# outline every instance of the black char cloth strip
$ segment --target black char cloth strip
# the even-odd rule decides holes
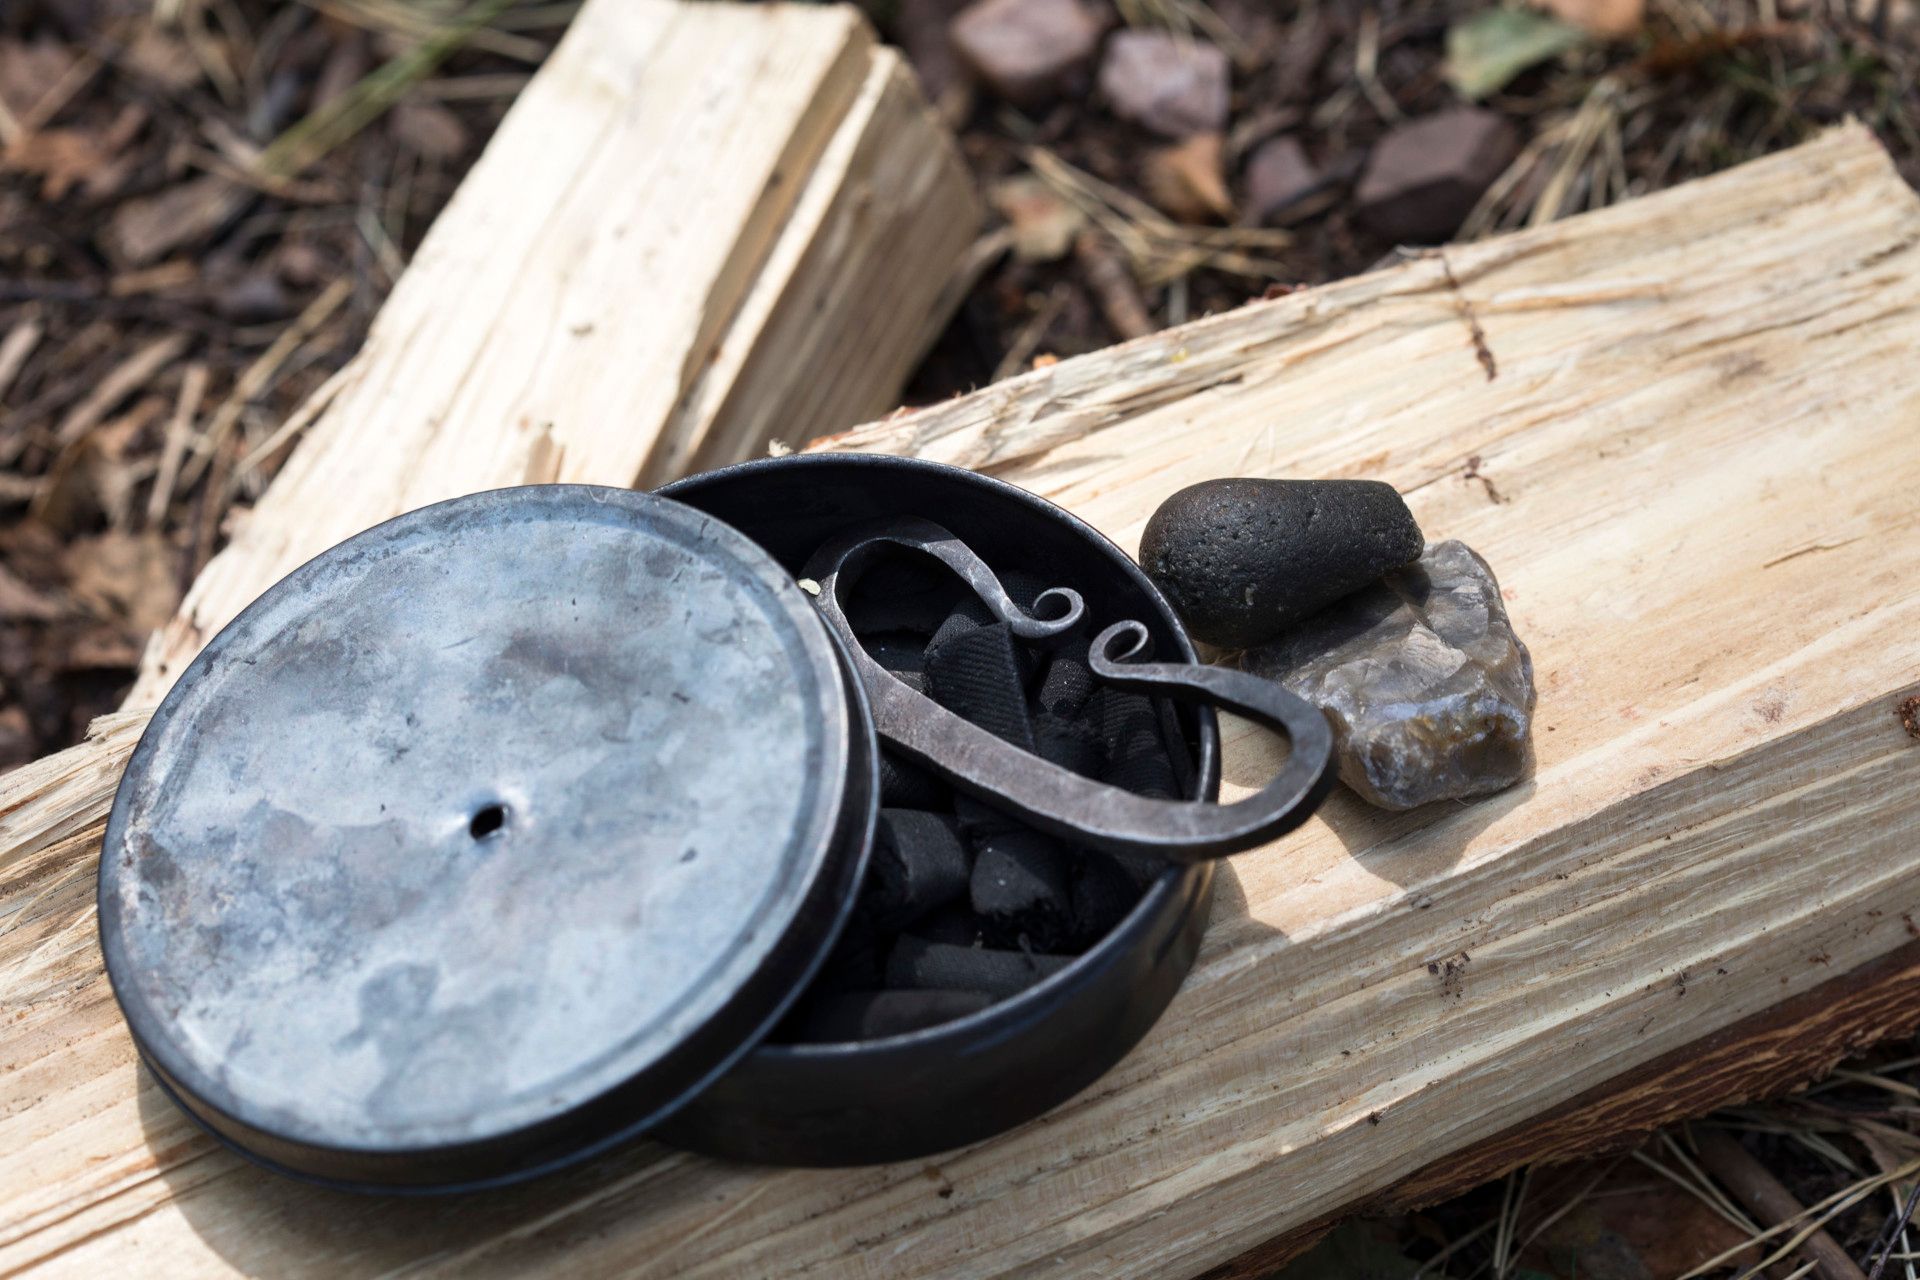
[[[870,871],[853,921],[779,1037],[810,1042],[846,1042],[909,1033],[969,1015],[1042,981],[1106,935],[1131,911],[1159,869],[1152,862],[1075,849],[952,789],[928,771],[882,748],[881,806]],[[1099,685],[1087,663],[1087,641],[1108,620],[1093,620],[1044,647],[1019,640],[941,567],[904,553],[868,569],[847,606],[854,630],[874,659],[906,684],[1021,749],[1089,777],[1152,796],[1175,797],[1187,772],[1173,767],[1157,707],[1148,698]],[[1015,569],[1001,577],[1010,596],[1028,612],[1052,582]]]

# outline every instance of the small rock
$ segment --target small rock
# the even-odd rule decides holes
[[[1399,126],[1375,146],[1355,193],[1361,219],[1377,233],[1402,243],[1440,244],[1458,229],[1482,194],[1518,155],[1519,143],[1513,127],[1496,113],[1476,108],[1453,108]]]
[[[1280,136],[1267,141],[1256,150],[1246,167],[1249,214],[1257,221],[1262,221],[1315,192],[1322,184],[1322,176],[1298,140],[1291,136]]]
[[[955,17],[949,30],[956,52],[997,95],[1022,105],[1037,104],[1066,90],[1074,77],[1090,63],[1104,29],[1103,16],[1078,0],[980,0]]]
[[[1223,130],[1229,112],[1229,60],[1218,47],[1163,32],[1130,30],[1118,33],[1110,41],[1100,70],[1099,87],[1117,115],[1174,138]]]
[[[1177,220],[1186,223],[1202,223],[1212,219],[1231,219],[1235,210],[1225,180],[1224,138],[1218,133],[1197,134],[1177,144],[1151,150],[1144,159],[1141,172],[1142,184],[1151,202]]]
[[[1323,709],[1334,726],[1340,777],[1368,803],[1394,810],[1501,791],[1526,776],[1532,766],[1531,721],[1536,699],[1530,654],[1512,629],[1493,573],[1478,555],[1457,540],[1430,547],[1418,562],[1343,600],[1272,642],[1241,655],[1242,668],[1272,680]]]
[[[1207,481],[1174,493],[1152,515],[1142,537],[1139,563],[1168,597],[1195,638],[1223,648],[1244,648],[1271,639],[1292,624],[1420,556],[1424,538],[1404,502],[1390,484],[1359,480],[1277,480],[1238,478]]]

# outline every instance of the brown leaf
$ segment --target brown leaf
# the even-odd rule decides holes
[[[57,659],[59,667],[65,671],[110,670],[128,670],[138,666],[141,653],[141,641],[115,626],[100,625],[81,630],[62,647]]]
[[[73,601],[100,619],[123,624],[131,632],[141,637],[169,621],[179,601],[174,551],[161,534],[151,531],[141,534],[114,532],[76,539],[62,557]]]
[[[1633,35],[1641,29],[1644,20],[1645,0],[1534,0],[1537,4],[1563,21],[1604,39],[1619,39]]]
[[[1637,1172],[1634,1166],[1619,1164],[1571,1210],[1546,1229],[1521,1259],[1522,1266],[1569,1280],[1673,1280],[1749,1239],[1744,1233],[1697,1198],[1676,1185]],[[1557,1172],[1570,1186],[1584,1185],[1599,1166],[1581,1164]],[[1735,1256],[1740,1269],[1748,1269],[1761,1258],[1760,1251],[1751,1248]]]
[[[1020,260],[1030,262],[1054,261],[1066,255],[1087,219],[1085,213],[1060,195],[1054,188],[1032,174],[1025,174],[996,184],[989,193],[989,200],[1008,222],[1014,238],[1013,251]]]
[[[40,176],[42,199],[50,202],[62,200],[73,186],[104,165],[109,158],[93,135],[80,129],[46,129],[20,137],[4,154],[5,168]]]
[[[64,609],[52,598],[23,581],[4,565],[0,563],[0,621],[49,621],[63,615]]]
[[[15,117],[28,116],[41,100],[72,68],[74,59],[64,46],[50,41],[31,43],[12,40],[0,40],[0,101]]]
[[[185,42],[167,33],[151,22],[138,23],[132,39],[121,60],[128,69],[166,90],[177,92],[199,83],[204,73],[200,63]]]
[[[452,111],[439,102],[410,100],[396,104],[391,117],[391,130],[396,139],[430,161],[446,163],[458,158],[468,149],[469,137],[466,128]]]
[[[1149,152],[1143,164],[1142,182],[1150,201],[1180,222],[1199,223],[1214,218],[1230,221],[1235,209],[1227,188],[1224,170],[1224,140],[1220,133],[1196,134],[1177,144]]]

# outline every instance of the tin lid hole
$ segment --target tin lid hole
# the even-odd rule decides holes
[[[477,810],[470,820],[469,829],[470,835],[476,840],[485,839],[498,833],[504,828],[508,814],[507,806],[497,803],[491,803]]]

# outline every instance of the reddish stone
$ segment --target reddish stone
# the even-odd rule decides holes
[[[1158,31],[1126,31],[1116,34],[1109,43],[1100,71],[1099,88],[1117,115],[1174,138],[1223,130],[1228,116],[1230,67],[1226,55],[1213,45]]]
[[[1374,147],[1355,194],[1360,218],[1374,231],[1399,243],[1440,244],[1456,231],[1479,199],[1519,153],[1519,140],[1512,126],[1498,114],[1478,108],[1456,108],[1399,125]]]
[[[1078,0],[980,0],[960,13],[951,24],[950,35],[957,54],[994,93],[1016,103],[1031,105],[1061,94],[1091,61],[1105,27],[1103,16]]]
[[[1321,186],[1323,177],[1298,140],[1291,136],[1279,136],[1261,145],[1248,162],[1245,172],[1248,212],[1257,221],[1263,221],[1273,214],[1295,204]]]

